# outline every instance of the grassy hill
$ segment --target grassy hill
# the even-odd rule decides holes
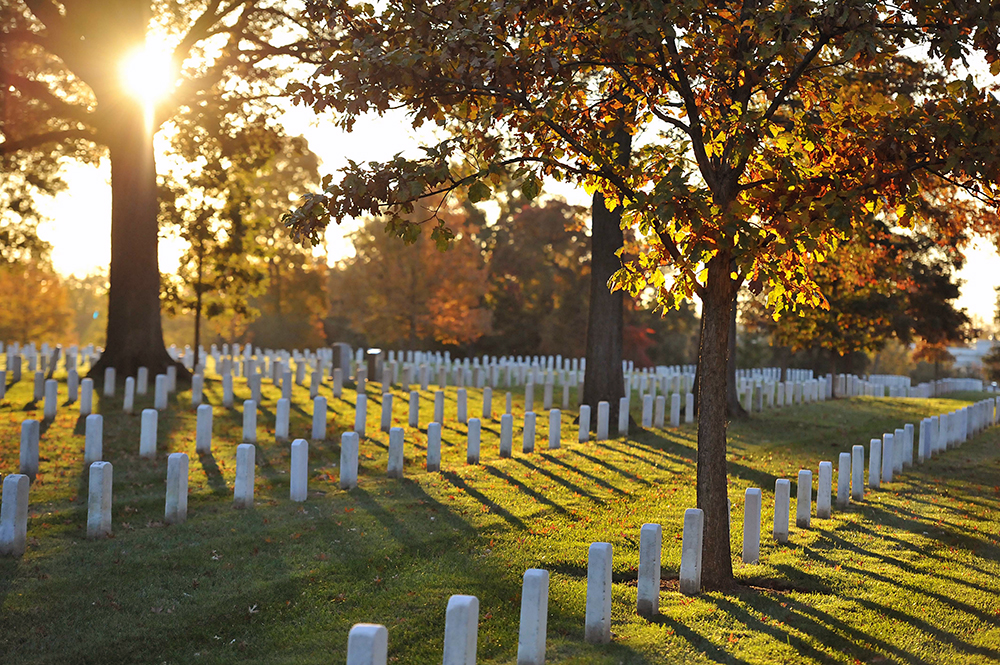
[[[455,423],[454,388],[448,390],[441,473],[424,473],[425,425],[433,413],[433,393],[423,394],[420,431],[406,430],[406,479],[385,479],[388,435],[378,432],[380,391],[368,389],[368,438],[361,441],[360,487],[347,493],[337,488],[340,432],[353,425],[354,392],[330,400],[329,439],[310,443],[310,494],[304,505],[288,501],[289,446],[273,440],[275,388],[266,382],[257,436],[256,508],[236,511],[230,506],[242,415],[216,405],[213,454],[199,459],[194,450],[195,415],[188,392],[180,392],[160,418],[157,460],[138,457],[140,408],[152,406],[152,394],[136,400],[136,416],[121,413],[121,399],[95,398],[95,411],[104,414],[104,458],[114,465],[113,538],[97,541],[85,539],[87,475],[83,465],[83,424],[74,407],[65,407],[42,435],[40,476],[31,489],[28,553],[20,560],[0,559],[0,661],[7,663],[343,663],[348,631],[356,621],[386,624],[392,663],[440,663],[447,598],[458,592],[480,599],[479,663],[513,663],[516,655],[521,575],[531,566],[550,570],[548,663],[994,663],[1000,660],[1000,427],[926,464],[828,520],[813,519],[811,530],[791,529],[790,543],[778,547],[771,539],[774,480],[817,465],[898,426],[968,404],[980,395],[963,394],[935,400],[857,398],[777,410],[731,427],[729,460],[734,566],[742,587],[737,593],[684,597],[677,590],[683,510],[694,506],[695,426],[578,445],[571,416],[564,414],[562,448],[546,451],[548,418],[539,417],[536,453],[520,454],[521,410],[515,395],[515,457],[498,458],[499,422],[483,422],[482,464],[465,465],[465,426]],[[614,640],[597,648],[583,641],[587,547],[596,540],[614,544]],[[664,525],[662,615],[648,621],[635,614],[639,529],[647,521]],[[17,473],[20,420],[41,415],[41,405],[31,405],[29,380],[10,388],[0,410],[0,474]],[[163,526],[166,453],[179,451],[191,456],[188,522]],[[764,494],[761,563],[740,564],[744,489],[761,486]],[[307,389],[295,388],[291,436],[309,435],[311,409]],[[394,425],[406,424],[406,396],[396,391]],[[207,400],[221,404],[221,383],[208,381]],[[470,416],[479,412],[479,391],[470,389]],[[503,391],[498,389],[493,413],[503,410]],[[237,404],[250,395],[237,381]]]

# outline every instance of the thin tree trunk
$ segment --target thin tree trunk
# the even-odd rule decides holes
[[[200,335],[200,330],[203,295],[203,286],[202,282],[204,253],[202,248],[198,255],[198,264],[196,288],[196,301],[194,331],[194,362],[193,367],[196,372],[199,361]]]
[[[101,380],[105,367],[115,367],[119,376],[133,376],[140,366],[146,366],[154,375],[165,371],[167,366],[175,363],[166,351],[163,340],[159,301],[160,275],[158,269],[158,205],[152,135],[139,104],[121,98],[114,130],[108,137],[112,183],[112,228],[109,301],[105,350],[89,375]],[[183,366],[178,366],[178,375],[186,377],[187,373]]]
[[[727,415],[732,419],[744,420],[749,418],[749,414],[740,403],[737,390],[736,371],[737,367],[736,356],[737,326],[738,302],[735,296],[731,304],[731,313],[729,323],[728,358],[727,365]]]
[[[703,325],[699,351],[699,403],[697,469],[697,504],[704,512],[704,526],[702,583],[707,588],[728,588],[734,584],[729,533],[727,451],[727,398],[729,342],[735,286],[730,274],[730,258],[723,253],[716,256],[709,263],[702,313]]]

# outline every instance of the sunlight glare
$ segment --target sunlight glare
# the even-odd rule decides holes
[[[157,49],[154,45],[147,43],[144,47],[140,47],[131,53],[125,60],[122,67],[123,84],[131,95],[142,102],[145,107],[150,108],[170,94],[176,83],[176,77],[173,70],[170,53],[164,49]]]

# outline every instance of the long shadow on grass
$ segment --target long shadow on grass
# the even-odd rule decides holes
[[[817,560],[831,567],[839,566],[843,570],[857,575],[863,578],[876,579],[889,585],[906,589],[917,595],[925,595],[951,607],[955,611],[967,613],[992,626],[997,626],[997,617],[971,605],[930,590],[924,589],[870,570],[864,570],[844,562],[834,561],[815,549],[806,548],[809,557]]]
[[[795,626],[805,634],[814,638],[821,644],[866,662],[871,662],[881,654],[866,646],[863,642],[881,643],[866,633],[860,640],[856,631],[826,615],[826,622],[787,612],[786,607],[790,605],[789,599],[783,595],[780,601],[768,594],[757,594],[741,593],[738,597],[759,612],[773,618],[774,622],[764,622],[744,607],[726,596],[705,595],[702,600],[713,603],[730,617],[744,624],[749,631],[769,635],[777,642],[793,646],[800,656],[811,658],[818,662],[829,663],[842,662],[839,658],[820,650],[790,630],[782,629],[782,625],[806,624]],[[880,645],[888,651],[899,651],[884,644]],[[832,629],[829,625],[839,625],[839,630]]]
[[[527,525],[520,519],[495,502],[478,490],[469,485],[465,480],[453,472],[442,470],[440,475],[454,486],[460,488],[487,508],[493,513],[498,515],[514,528],[522,531],[527,530]]]
[[[721,647],[715,644],[708,638],[696,632],[690,626],[663,615],[659,615],[649,620],[650,622],[670,629],[678,636],[685,640],[697,651],[713,662],[723,664],[750,665],[749,661],[744,660],[731,654]]]
[[[565,515],[569,514],[567,510],[562,506],[527,486],[526,484],[490,465],[483,465],[483,469],[489,474],[514,486],[521,492],[550,507],[559,513]]]
[[[606,501],[580,486],[565,479],[555,474],[540,466],[520,457],[514,457],[514,461],[528,468],[536,471],[557,483],[572,492],[576,493],[589,499],[600,506],[606,505]]]
[[[600,477],[586,472],[579,469],[548,453],[541,453],[539,456],[553,464],[561,466],[570,472],[584,477],[612,492],[627,496],[627,492],[617,487]],[[612,466],[612,470],[620,472]],[[638,480],[635,482],[644,482]]]
[[[589,455],[575,448],[570,448],[568,451],[590,461],[624,477],[633,482],[646,485],[651,485],[650,482],[595,456]],[[616,453],[621,453],[629,456],[628,454],[613,448]],[[646,463],[655,468],[659,468],[655,464]]]

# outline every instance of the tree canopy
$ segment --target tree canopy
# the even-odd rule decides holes
[[[296,62],[307,61],[316,54],[304,44],[309,29],[297,10],[275,0],[185,0],[177,2],[109,0],[83,0],[59,3],[52,0],[13,0],[0,6],[0,93],[4,104],[0,122],[0,166],[11,175],[0,189],[0,197],[19,202],[23,214],[33,212],[32,200],[62,188],[60,165],[67,158],[96,163],[106,157],[110,163],[112,191],[112,248],[106,350],[92,372],[101,377],[105,365],[128,375],[141,365],[160,372],[171,361],[163,346],[160,314],[157,242],[157,171],[153,137],[164,128],[175,144],[201,139],[196,127],[211,133],[213,118],[241,118],[254,123],[273,119],[280,111],[274,100],[281,92],[279,82]],[[131,78],[123,74],[129,62],[133,70]]]
[[[385,163],[350,164],[339,179],[326,178],[324,190],[291,214],[288,221],[308,237],[333,220],[385,213],[392,231],[412,240],[420,224],[407,218],[417,199],[464,189],[471,200],[484,199],[503,173],[522,181],[522,191],[531,199],[546,175],[599,190],[610,207],[650,242],[615,275],[615,285],[635,293],[651,287],[665,305],[697,295],[703,300],[699,392],[698,505],[705,510],[705,582],[711,586],[732,584],[726,493],[726,369],[733,301],[742,283],[768,288],[769,306],[776,310],[824,302],[808,271],[877,215],[908,226],[919,214],[920,179],[931,173],[994,205],[1000,192],[1000,105],[994,95],[947,69],[976,51],[1000,72],[1000,8],[991,3],[910,0],[892,5],[868,1],[706,2],[702,0],[539,3],[395,0],[376,6],[344,0],[313,0],[310,14],[333,38],[324,44],[331,56],[311,82],[298,88],[298,98],[319,110],[333,109],[346,129],[362,114],[404,105],[416,123],[437,123],[449,136],[417,158],[400,155]],[[927,67],[902,52],[914,46],[926,49],[928,61],[940,62],[947,73],[913,94],[885,94],[857,82],[892,75],[900,67]],[[434,238],[448,238],[447,221],[432,215]],[[632,139],[607,140],[624,132]]]

